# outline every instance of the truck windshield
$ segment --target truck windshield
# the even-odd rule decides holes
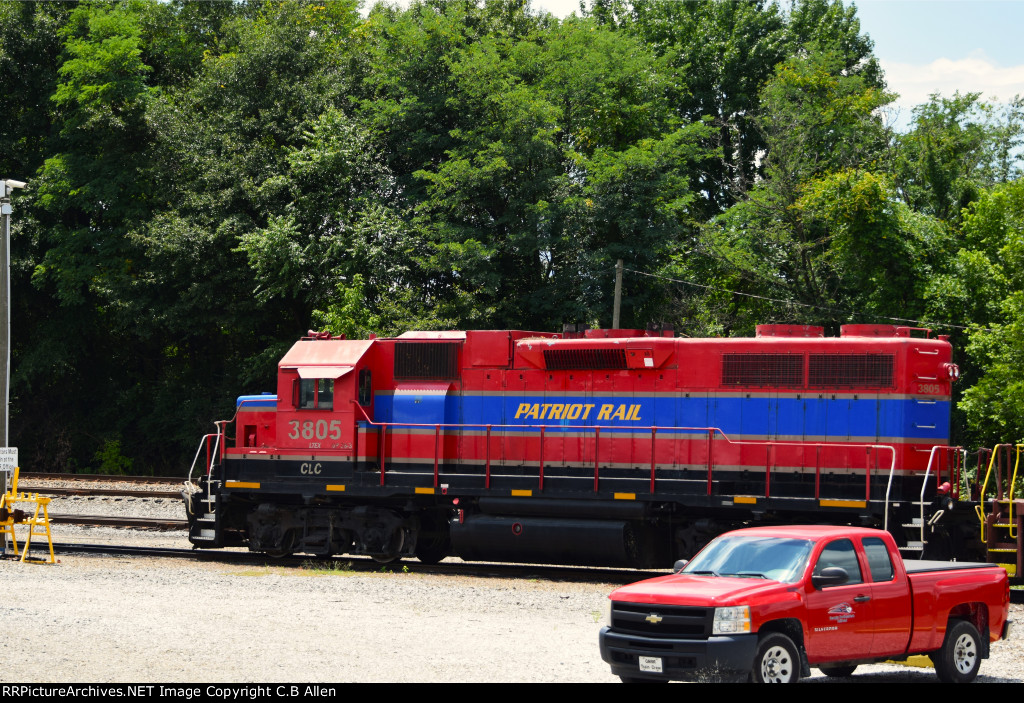
[[[682,573],[688,574],[771,579],[780,582],[791,583],[799,581],[804,571],[814,543],[810,540],[770,537],[736,536],[723,536],[714,540],[691,561],[687,564]]]

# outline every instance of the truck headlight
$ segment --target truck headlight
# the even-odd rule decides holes
[[[747,633],[751,632],[750,610],[749,606],[734,606],[730,607],[720,607],[715,609],[712,635],[723,635]]]
[[[602,625],[604,626],[611,627],[612,623],[612,601],[606,597],[602,611]]]

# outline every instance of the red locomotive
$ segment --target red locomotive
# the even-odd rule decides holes
[[[241,396],[233,420],[220,422],[196,455],[206,463],[186,497],[194,546],[242,545],[269,554],[366,554],[383,561],[414,555],[428,563],[452,554],[471,560],[653,567],[691,556],[716,534],[745,525],[808,522],[888,527],[905,548],[966,555],[978,548],[973,511],[959,507],[960,452],[949,446],[950,388],[958,373],[948,341],[922,330],[881,325],[845,325],[839,338],[824,338],[822,328],[765,325],[756,338],[676,339],[671,329],[617,330],[409,332],[397,338],[348,340],[315,333],[297,342],[279,363],[276,395]]]

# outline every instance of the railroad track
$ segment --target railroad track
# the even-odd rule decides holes
[[[384,565],[367,557],[352,557],[322,558],[309,555],[296,555],[279,558],[271,558],[264,554],[238,550],[206,550],[187,548],[132,546],[128,545],[68,543],[55,543],[53,547],[57,555],[84,554],[162,557],[262,566],[313,570],[325,573],[345,572],[366,573],[393,572],[509,579],[513,578],[588,583],[626,584],[655,576],[666,575],[665,571],[643,571],[597,567],[510,564],[489,562],[465,562],[457,561],[426,565],[415,559],[399,560]],[[48,547],[45,542],[33,542],[29,551],[45,551]]]
[[[165,500],[181,500],[180,491],[162,490],[161,486],[168,486],[182,483],[181,479],[168,477],[32,473],[20,474],[18,489],[19,493],[36,493],[57,498],[97,497],[103,499],[135,498]],[[166,531],[187,529],[187,520],[181,519],[137,516],[105,515],[61,514],[58,509],[49,513],[50,524],[101,526]],[[58,481],[63,485],[50,485]],[[51,509],[58,507],[52,504]]]
[[[181,499],[181,493],[176,491],[94,488],[78,487],[74,488],[60,487],[52,487],[41,485],[24,485],[19,482],[19,491],[23,492],[57,496],[96,496],[157,498]]]
[[[50,486],[45,482],[56,481],[79,484],[96,483],[118,483],[132,485],[178,485],[184,482],[179,478],[139,476],[120,476],[73,474],[26,473],[20,475],[18,488],[20,492],[33,493],[55,496],[93,496],[179,499],[181,495],[180,490],[163,490],[151,488],[142,489],[130,488],[91,487],[86,485],[70,486]]]
[[[187,529],[188,525],[187,520],[180,520],[157,518],[135,517],[103,516],[75,515],[57,515],[51,514],[49,517],[51,524],[62,524],[117,527],[156,530],[162,531],[181,530]]]
[[[24,472],[19,475],[19,485],[23,482],[30,482],[34,480],[78,482],[130,483],[145,484],[158,484],[175,485],[185,483],[181,477],[133,476],[126,476],[99,474],[79,474]]]

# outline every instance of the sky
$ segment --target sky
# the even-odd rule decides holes
[[[949,97],[955,92],[980,92],[984,99],[999,103],[1024,94],[1024,48],[1021,41],[1021,30],[1024,26],[1024,0],[859,0],[856,4],[862,28],[874,41],[875,52],[884,70],[889,90],[901,94],[897,104],[900,111],[897,127],[908,124],[912,107],[926,101],[931,93],[938,92]]]
[[[900,95],[892,112],[892,122],[898,130],[908,129],[913,107],[928,100],[929,95],[936,92],[949,97],[955,92],[980,92],[984,99],[999,102],[1024,94],[1024,0],[843,0],[857,6],[862,31],[873,39],[877,56],[884,70],[889,90]],[[579,0],[532,0],[532,7],[562,17],[579,10]]]

